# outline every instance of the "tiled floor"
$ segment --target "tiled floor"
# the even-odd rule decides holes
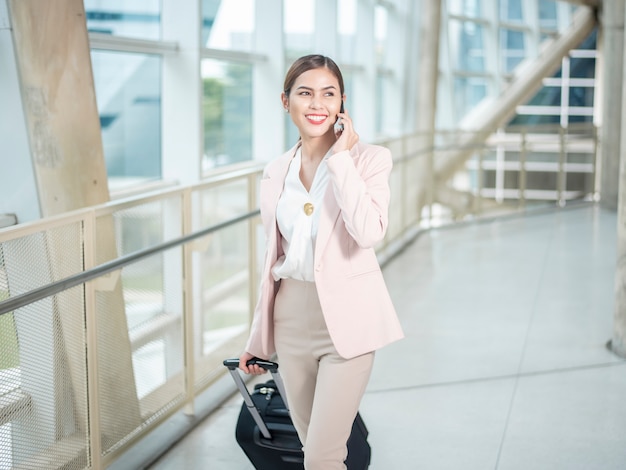
[[[427,232],[383,269],[407,338],[380,351],[361,412],[369,428],[372,448],[372,470],[454,469],[471,470],[626,470],[626,364],[605,348],[612,332],[614,271],[616,259],[616,214],[591,205],[469,224]],[[241,400],[235,396],[152,466],[151,470],[196,469],[246,470],[253,468],[235,443],[233,431]]]

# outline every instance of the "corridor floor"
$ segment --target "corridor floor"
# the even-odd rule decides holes
[[[617,215],[592,204],[448,227],[426,232],[383,268],[385,277],[405,330],[406,338],[378,352],[373,375],[360,410],[369,429],[372,448],[372,470],[488,470],[626,470],[626,364],[605,347],[612,334],[616,251]],[[149,468],[156,470],[185,469],[248,470],[253,468],[234,441],[234,427],[242,400],[235,395]]]

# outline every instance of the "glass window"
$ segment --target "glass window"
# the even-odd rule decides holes
[[[570,85],[569,92],[569,106],[574,107],[588,107],[593,108],[594,104],[594,87],[577,87],[579,86],[571,87]]]
[[[295,57],[311,52],[314,43],[315,19],[315,0],[284,0],[283,6],[284,22],[283,28],[285,36],[285,53],[287,57]]]
[[[534,106],[561,106],[561,88],[553,86],[545,86],[526,104]]]
[[[543,115],[527,114],[518,114],[510,121],[508,125],[514,126],[515,125],[535,125],[533,126],[541,125],[560,124],[560,114]]]
[[[157,179],[161,178],[161,57],[152,55],[100,51],[92,51],[92,61],[97,102],[101,125],[104,151],[110,188],[117,189],[142,181]]]
[[[128,2],[105,0],[84,0],[87,25],[88,31],[128,37],[157,40],[161,38],[161,0],[148,0]]]
[[[487,95],[487,87],[486,80],[481,77],[457,77],[454,82],[455,94],[455,105],[457,112],[457,118],[460,120]]]
[[[550,29],[557,29],[557,8],[555,0],[539,0],[539,23],[541,28]]]
[[[504,29],[500,29],[500,40],[502,63],[502,71],[505,73],[510,73],[525,57],[524,33],[520,31]]]
[[[338,50],[338,62],[352,63],[356,53],[356,47],[355,43],[356,39],[356,0],[337,0],[337,21],[338,43],[337,52]]]
[[[594,29],[590,34],[576,49],[589,50],[596,50],[597,36],[598,30],[599,29],[595,28]]]
[[[593,121],[593,116],[589,115],[569,115],[568,118],[568,123],[589,123]]]
[[[202,161],[202,167],[203,171],[222,166],[252,159],[252,75],[253,69],[251,64],[233,63],[209,59],[204,59],[201,65],[203,92],[203,101],[202,108],[204,129],[204,153]]]
[[[481,13],[480,0],[448,0],[448,9],[450,14],[471,17],[480,17]]]
[[[458,70],[481,72],[485,70],[484,52],[483,27],[476,23],[468,21],[460,21],[452,20],[450,23],[450,40],[451,48],[455,51],[452,56],[455,60],[454,68]]]
[[[540,41],[542,42],[549,39],[555,39],[558,37],[558,33],[555,31],[556,32],[548,33],[540,33]]]
[[[384,120],[385,106],[384,106],[386,97],[385,94],[385,84],[386,78],[377,73],[376,80],[375,103],[375,129],[378,134],[382,134],[384,130],[383,127]]]
[[[522,0],[499,0],[500,10],[500,18],[502,21],[515,22],[522,22],[523,20]]]
[[[579,57],[570,57],[570,78],[595,78],[595,69],[596,65],[595,58]]]
[[[385,7],[378,5],[375,8],[375,47],[376,61],[377,65],[383,65],[385,61],[384,59],[385,55],[385,48],[387,35],[388,13]]]
[[[202,43],[203,47],[218,49],[249,51],[254,50],[255,14],[255,0],[202,0]]]

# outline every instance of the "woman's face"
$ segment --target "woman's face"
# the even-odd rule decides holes
[[[337,114],[340,110],[342,99],[338,81],[334,74],[326,68],[318,68],[306,71],[297,78],[292,87],[288,98],[283,94],[283,105],[288,109],[294,123],[298,128],[302,137],[319,137],[329,132],[334,134],[333,126],[337,118]]]

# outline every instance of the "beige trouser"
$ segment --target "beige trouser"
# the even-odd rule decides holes
[[[314,283],[283,278],[275,301],[274,314],[275,343],[281,374],[284,380],[291,417],[304,448],[306,470],[343,470],[347,452],[346,444],[372,369],[374,356],[373,352],[348,360],[339,356],[332,342],[325,323]]]

